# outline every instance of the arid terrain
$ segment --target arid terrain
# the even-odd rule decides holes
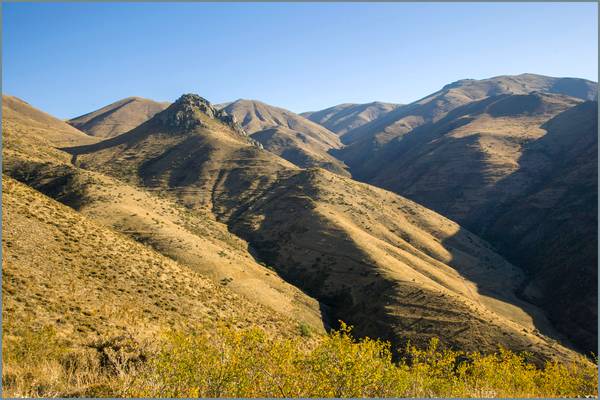
[[[101,338],[129,334],[149,338],[169,328],[189,329],[225,323],[239,329],[258,325],[274,337],[315,337],[340,327],[340,320],[353,326],[354,335],[389,340],[395,358],[410,344],[425,348],[436,337],[443,348],[490,354],[502,348],[530,354],[528,359],[539,366],[546,361],[572,362],[597,351],[597,84],[586,80],[525,74],[454,82],[425,98],[407,105],[385,103],[347,104],[300,114],[252,100],[239,100],[216,106],[197,94],[185,94],[169,104],[132,96],[68,121],[59,120],[15,97],[3,95],[3,316],[5,337],[17,338],[24,328],[55,327],[58,335],[83,349]]]

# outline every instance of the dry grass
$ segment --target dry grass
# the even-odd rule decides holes
[[[164,110],[170,104],[167,102],[157,102],[148,99],[137,97],[129,97],[110,104],[97,110],[69,120],[68,123],[94,137],[107,138],[115,137],[136,127],[149,119],[157,113]]]
[[[137,185],[164,192],[167,197],[196,213],[208,209],[235,234],[248,242],[263,261],[272,266],[283,278],[328,306],[333,320],[342,319],[357,326],[357,334],[386,338],[397,344],[408,338],[422,345],[435,336],[442,338],[445,344],[464,349],[494,351],[499,343],[515,350],[531,350],[541,359],[570,357],[575,355],[549,337],[558,337],[539,309],[518,299],[515,293],[523,278],[523,273],[494,252],[489,245],[442,216],[393,194],[320,170],[301,171],[268,152],[258,149],[205,115],[198,113],[198,127],[185,131],[175,131],[160,123],[148,124],[120,137],[118,141],[72,150],[80,167],[96,170]],[[226,261],[228,251],[216,251],[216,255]]]
[[[25,361],[47,356],[39,347],[48,335],[54,336],[71,351],[87,353],[92,343],[122,336],[145,340],[166,327],[206,326],[225,321],[235,327],[263,326],[271,333],[297,335],[296,322],[248,300],[140,244],[81,216],[74,211],[5,176],[3,182],[3,314],[4,343],[10,355],[11,348],[25,342]],[[34,362],[22,361],[18,355],[5,357],[5,396],[20,395],[25,390],[33,390],[32,395],[56,395],[60,390],[53,383],[64,381],[55,361]],[[58,348],[49,350],[53,356],[64,351]],[[29,335],[34,335],[31,340],[39,344],[27,344]],[[46,329],[53,326],[51,334]],[[45,381],[38,384],[36,378]],[[82,382],[89,378],[81,377]]]

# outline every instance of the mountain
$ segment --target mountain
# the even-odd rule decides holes
[[[230,288],[217,284],[182,265],[137,242],[102,225],[18,182],[3,175],[3,233],[2,237],[3,257],[3,324],[5,337],[15,334],[14,329],[34,329],[50,325],[82,346],[99,337],[142,331],[146,335],[155,334],[170,325],[192,327],[216,323],[220,320],[231,319],[241,326],[258,324],[275,332],[290,331],[294,326],[289,317],[262,306],[234,293]]]
[[[346,133],[343,140],[347,144],[362,142],[356,146],[372,148],[408,133],[413,129],[423,124],[436,121],[443,117],[446,113],[459,106],[491,96],[506,94],[528,94],[532,92],[543,92],[567,95],[585,100],[597,99],[597,83],[583,79],[573,78],[557,78],[531,74],[523,74],[515,76],[501,76],[480,80],[468,79],[460,80],[445,86],[439,91],[415,102],[392,111],[371,122]],[[351,164],[356,164],[355,159],[363,159],[354,148],[350,148],[340,157]]]
[[[497,244],[502,253],[529,269],[531,277],[528,283],[523,289],[523,296],[547,309],[555,325],[569,336],[585,351],[597,353],[597,333],[598,231],[598,164],[597,153],[598,147],[597,102],[588,101],[560,113],[543,125],[546,135],[525,145],[519,161],[520,168],[497,184],[495,192],[506,196],[499,202],[491,201],[477,214],[472,218],[473,224],[483,223],[480,229],[481,233]],[[515,193],[509,190],[518,184],[522,189]]]
[[[346,133],[378,118],[384,114],[402,106],[397,104],[378,102],[372,102],[364,104],[357,104],[345,103],[318,111],[306,112],[299,114],[302,116],[325,127],[341,136]]]
[[[9,143],[15,144],[21,140],[20,136],[33,138],[37,141],[42,141],[50,147],[93,143],[97,140],[88,136],[79,130],[56,118],[35,108],[26,102],[16,97],[7,95],[2,95],[2,122],[6,132],[2,133],[13,135]],[[26,133],[22,130],[28,129]]]
[[[336,134],[321,126],[299,115],[287,110],[265,104],[255,100],[247,100],[241,99],[224,105],[222,110],[233,116],[255,140],[259,141],[266,149],[301,167],[318,166],[343,175],[348,175],[345,165],[337,159],[328,154],[329,149],[336,149],[341,147],[341,143]]]
[[[521,295],[546,309],[562,332],[568,335],[585,352],[596,351],[597,326],[596,253],[597,233],[595,229],[597,217],[597,120],[596,103],[558,94],[533,92],[528,94],[500,94],[469,102],[453,109],[434,121],[425,122],[404,134],[379,145],[352,169],[353,176],[377,186],[394,191],[438,212],[491,242],[501,253],[527,272],[528,276]]]
[[[129,97],[107,105],[97,110],[69,120],[68,123],[80,130],[94,137],[109,138],[117,136],[134,128],[149,119],[157,113],[165,109],[171,103],[165,102],[159,102],[139,97]]]
[[[564,340],[553,328],[540,308],[516,296],[525,281],[525,273],[496,254],[487,243],[450,220],[400,196],[318,168],[301,169],[260,147],[240,129],[234,119],[197,95],[184,95],[165,110],[128,133],[96,144],[67,148],[76,166],[110,176],[184,207],[193,215],[211,213],[235,235],[248,243],[248,249],[256,259],[269,266],[288,282],[319,301],[324,323],[331,326],[339,319],[354,325],[357,334],[390,339],[396,347],[407,343],[424,344],[434,335],[446,345],[467,350],[494,351],[499,343],[511,349],[532,351],[537,359],[569,358],[573,353],[552,338]]]
[[[12,96],[2,95],[2,111],[3,165],[10,163],[12,156],[17,155],[32,160],[42,161],[59,159],[63,162],[69,162],[71,156],[56,149],[59,147],[95,143],[98,139],[91,137],[62,121],[33,107],[22,100]]]
[[[323,320],[319,303],[282,279],[272,270],[258,263],[249,252],[247,243],[228,232],[227,226],[216,221],[210,210],[197,210],[192,214],[183,206],[168,200],[164,194],[130,185],[120,180],[73,166],[71,155],[56,149],[38,137],[35,130],[29,129],[27,125],[13,125],[7,123],[16,119],[11,109],[5,109],[3,124],[4,142],[3,157],[3,170],[5,174],[74,209],[85,219],[105,227],[112,233],[118,232],[146,246],[155,253],[176,261],[183,268],[210,280],[216,285],[225,286],[233,293],[277,315],[285,315],[297,323],[305,323],[316,332],[323,332]],[[37,146],[16,147],[13,143],[24,140]],[[87,141],[97,142],[95,138],[79,133]],[[72,254],[66,258],[71,261],[77,260],[79,256]],[[229,122],[233,129],[242,129]],[[234,135],[244,135],[233,130]],[[43,253],[43,246],[36,251]],[[25,204],[28,200],[18,199]],[[65,124],[70,130],[77,130]],[[254,143],[246,137],[247,143]]]

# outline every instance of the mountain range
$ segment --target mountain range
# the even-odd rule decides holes
[[[426,345],[433,336],[451,348],[492,352],[500,345],[513,350],[530,352],[534,360],[568,359],[597,350],[597,84],[586,80],[526,74],[455,82],[420,100],[404,105],[387,103],[345,104],[301,115],[250,99],[215,106],[197,94],[186,94],[170,104],[137,98],[125,99],[66,122],[54,118],[13,97],[3,95],[3,191],[8,207],[3,232],[4,262],[3,295],[24,291],[37,298],[54,297],[48,302],[12,297],[5,317],[25,321],[33,313],[45,322],[60,317],[63,335],[81,332],[79,342],[98,334],[101,317],[110,318],[99,288],[110,286],[110,302],[123,313],[127,306],[146,310],[132,326],[191,323],[187,315],[193,309],[196,319],[231,319],[237,324],[258,324],[278,334],[293,334],[289,327],[307,324],[314,333],[337,327],[340,319],[354,326],[356,334],[389,340],[397,350],[409,343]],[[80,290],[67,290],[49,270],[38,268],[45,251]],[[81,310],[93,311],[94,318],[82,317]],[[122,321],[109,327],[118,332]]]

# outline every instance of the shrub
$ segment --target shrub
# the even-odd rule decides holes
[[[312,331],[309,325],[303,322],[302,321],[299,325],[299,331],[301,336],[304,337],[311,337],[312,335]]]
[[[566,397],[597,396],[597,366],[583,360],[566,364],[548,362],[543,369],[527,362],[527,356],[502,349],[494,354],[468,353],[439,348],[437,339],[433,339],[425,349],[407,345],[404,358],[394,362],[389,342],[367,338],[355,340],[349,327],[342,323],[340,329],[324,336],[307,339],[301,336],[290,338],[273,337],[260,328],[240,330],[224,326],[196,331],[167,331],[159,338],[150,352],[148,345],[127,336],[99,340],[79,349],[60,339],[52,328],[11,330],[3,338],[3,386],[5,395],[39,397],[59,396],[202,397]]]
[[[496,354],[486,355],[439,349],[437,339],[432,340],[428,348],[424,349],[409,346],[406,350],[406,357],[399,362],[393,362],[389,343],[367,338],[356,340],[352,337],[350,328],[342,324],[341,329],[319,339],[311,346],[302,338],[284,339],[272,338],[259,328],[241,331],[221,327],[216,334],[171,332],[165,335],[162,349],[150,363],[145,373],[139,376],[130,395],[145,397],[399,397],[540,397],[597,395],[596,367],[589,363],[583,362],[566,365],[553,362],[540,369],[525,361],[525,356],[502,350]]]

